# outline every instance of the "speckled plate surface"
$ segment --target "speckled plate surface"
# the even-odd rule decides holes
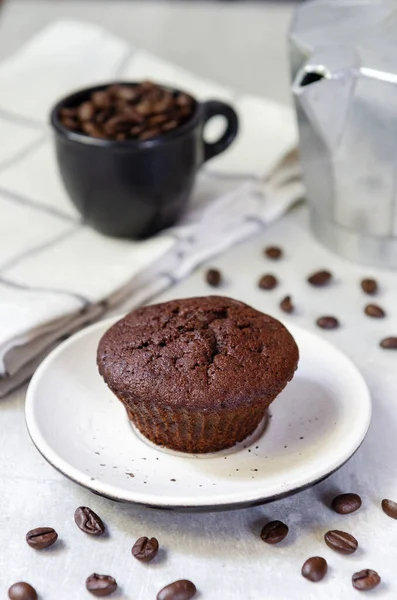
[[[145,443],[131,428],[122,405],[107,388],[98,374],[95,361],[97,344],[103,333],[116,319],[111,319],[87,328],[65,342],[49,355],[36,372],[28,389],[26,405],[26,421],[33,442],[47,461],[69,478],[98,494],[117,500],[170,509],[211,510],[243,507],[265,502],[296,492],[321,480],[336,470],[351,457],[363,441],[370,423],[371,403],[367,386],[355,366],[338,350],[317,336],[294,326],[288,326],[299,346],[301,358],[298,370],[293,380],[271,406],[270,420],[264,433],[250,445],[242,446],[239,451],[198,459],[193,456],[172,455]]]

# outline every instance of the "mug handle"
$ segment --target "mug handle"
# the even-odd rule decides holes
[[[212,158],[226,150],[229,147],[236,137],[239,129],[239,123],[237,114],[231,106],[221,101],[212,100],[203,103],[203,129],[205,125],[212,117],[220,115],[225,117],[227,122],[226,130],[220,138],[220,139],[212,143],[208,143],[203,138],[204,150],[204,162]]]

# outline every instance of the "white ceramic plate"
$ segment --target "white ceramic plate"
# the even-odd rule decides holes
[[[371,405],[368,389],[358,370],[341,352],[319,337],[294,326],[288,326],[298,343],[301,357],[298,370],[293,380],[271,406],[271,418],[264,434],[253,444],[234,453],[207,458],[173,455],[145,443],[132,429],[122,405],[108,389],[97,372],[96,361],[96,347],[101,336],[112,323],[112,319],[87,328],[66,341],[49,355],[36,372],[28,389],[26,408],[26,421],[33,442],[44,457],[57,469],[71,479],[96,493],[116,500],[172,509],[210,510],[252,505],[269,501],[296,492],[323,479],[343,465],[359,447],[365,436],[370,423]]]

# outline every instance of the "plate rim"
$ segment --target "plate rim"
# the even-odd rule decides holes
[[[67,348],[73,345],[81,339],[101,329],[105,330],[123,316],[118,315],[95,323],[77,332],[54,349],[41,363],[34,374],[27,390],[25,408],[25,421],[28,432],[34,446],[50,465],[69,479],[96,494],[118,502],[129,503],[149,507],[167,510],[186,510],[197,511],[220,510],[229,510],[264,504],[297,493],[314,485],[325,479],[341,468],[357,451],[365,439],[371,422],[372,410],[371,395],[367,384],[361,372],[351,359],[329,341],[313,332],[289,322],[285,322],[287,328],[291,329],[293,335],[302,334],[327,346],[348,364],[355,372],[358,381],[360,381],[366,406],[366,418],[356,435],[356,439],[349,446],[349,450],[340,457],[331,468],[317,477],[298,486],[287,488],[279,493],[263,496],[263,491],[257,495],[252,491],[250,497],[246,499],[226,502],[221,499],[208,502],[204,496],[202,503],[196,499],[189,503],[167,502],[161,502],[161,495],[154,499],[152,495],[134,492],[126,494],[120,494],[114,493],[115,486],[111,484],[103,484],[98,480],[88,482],[87,476],[76,468],[70,465],[52,449],[40,432],[33,413],[35,392],[43,375],[54,360]]]

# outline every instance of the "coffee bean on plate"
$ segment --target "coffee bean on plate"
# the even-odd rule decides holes
[[[360,496],[354,493],[346,493],[337,496],[334,498],[331,505],[333,510],[339,514],[349,514],[356,511],[361,507],[362,503]]]
[[[272,290],[278,285],[278,281],[276,277],[274,275],[270,274],[264,274],[260,279],[258,285],[260,289],[267,290]]]
[[[79,529],[88,534],[95,536],[99,536],[103,534],[105,530],[104,522],[101,519],[94,511],[87,507],[79,507],[75,510],[74,517],[75,522]]]
[[[281,248],[277,246],[268,246],[270,247],[266,247],[264,251],[267,257],[273,260],[278,260],[282,258],[283,254],[283,252]]]
[[[38,596],[36,590],[29,584],[25,582],[17,582],[10,587],[8,591],[8,597],[12,600],[37,600]]]
[[[222,276],[221,272],[217,269],[212,268],[207,270],[205,277],[208,284],[209,285],[213,287],[217,287],[221,284],[222,280]]]
[[[317,582],[322,580],[325,576],[327,572],[328,567],[327,562],[324,558],[320,557],[312,557],[307,559],[302,567],[301,573],[303,577],[313,582]]]
[[[279,543],[285,539],[288,534],[289,530],[288,526],[279,520],[275,520],[268,523],[263,527],[260,536],[263,541],[269,544],[275,544]]]
[[[178,580],[166,586],[159,591],[157,595],[157,600],[191,600],[196,594],[196,587],[191,581],[187,580]]]
[[[308,282],[312,285],[316,287],[320,287],[328,285],[331,281],[332,277],[332,275],[329,271],[323,270],[322,270],[312,274],[312,275],[308,277]]]
[[[280,309],[287,313],[292,313],[294,310],[294,306],[292,302],[291,296],[286,296],[280,303]]]
[[[156,538],[140,537],[133,546],[131,551],[133,556],[138,560],[142,562],[149,562],[155,558],[158,552],[159,546],[158,540]]]
[[[355,589],[359,591],[368,591],[373,589],[378,586],[381,581],[380,577],[376,571],[369,569],[365,569],[361,571],[353,574],[352,579],[352,584]]]
[[[397,350],[397,338],[396,336],[392,336],[390,337],[385,338],[380,342],[380,346],[385,349],[390,349]]]
[[[319,318],[318,318],[316,322],[318,326],[319,327],[323,329],[335,329],[339,327],[339,323],[338,319],[332,316],[324,316]]]
[[[394,519],[397,519],[397,503],[391,500],[387,499],[383,499],[381,505],[383,512],[388,516]]]
[[[366,315],[371,317],[374,318],[384,318],[386,315],[385,311],[378,305],[372,304],[370,304],[365,307],[364,311]]]
[[[361,281],[361,287],[364,292],[369,295],[373,295],[377,293],[378,289],[378,285],[376,279],[366,278]]]
[[[94,573],[88,577],[86,581],[86,589],[92,594],[97,597],[104,597],[109,595],[116,591],[117,587],[117,583],[115,579],[108,575],[102,575]]]
[[[337,530],[332,530],[325,533],[324,539],[328,547],[333,550],[339,553],[346,555],[353,554],[356,550],[358,546],[357,540],[350,534],[343,531]]]
[[[26,540],[29,546],[35,549],[43,549],[49,547],[54,544],[58,540],[58,536],[56,532],[53,528],[45,527],[30,530],[26,535]]]

